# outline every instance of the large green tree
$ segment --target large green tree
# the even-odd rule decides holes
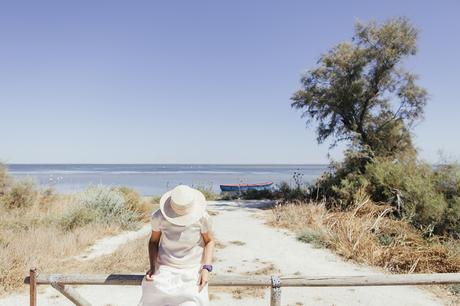
[[[301,79],[302,88],[292,96],[292,107],[302,110],[307,123],[318,122],[317,139],[320,144],[329,138],[334,145],[342,140],[369,151],[374,155],[387,156],[413,149],[410,130],[414,123],[423,116],[423,110],[427,100],[427,91],[416,84],[416,75],[403,69],[402,61],[409,56],[415,55],[418,30],[405,18],[396,18],[380,24],[375,22],[363,23],[358,22],[355,26],[355,33],[351,41],[339,44],[320,57],[317,67],[307,72]]]

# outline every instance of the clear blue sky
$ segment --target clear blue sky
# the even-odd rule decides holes
[[[3,162],[101,163],[160,163],[164,162],[199,163],[327,163],[328,145],[316,145],[314,128],[306,129],[299,113],[290,108],[290,95],[298,89],[301,73],[314,66],[320,55],[337,43],[351,38],[355,20],[385,19],[396,16],[408,16],[421,30],[418,55],[405,65],[420,75],[420,83],[428,89],[432,99],[426,109],[426,119],[416,129],[416,143],[425,159],[436,162],[439,150],[457,160],[460,156],[459,126],[460,104],[459,98],[460,78],[460,1],[260,1],[1,1],[0,8],[0,158]],[[332,155],[340,159],[340,150],[335,150]]]

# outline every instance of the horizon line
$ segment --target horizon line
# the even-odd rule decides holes
[[[160,163],[162,162],[148,163],[128,163],[124,162],[118,163],[92,163],[94,162],[86,163],[77,163],[73,162],[67,163],[62,162],[54,163],[50,163],[46,162],[42,163],[32,162],[27,162],[23,163],[19,162],[14,162],[12,163],[3,163],[6,165],[262,165],[260,166],[267,165],[327,165],[330,163],[192,163],[186,163],[182,162],[176,163],[172,162],[168,162]]]

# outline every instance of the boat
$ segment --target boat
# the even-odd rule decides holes
[[[257,191],[264,190],[268,190],[272,188],[273,182],[263,182],[265,183],[249,184],[222,184],[221,183],[220,188],[222,192],[236,192],[252,190],[259,190]]]

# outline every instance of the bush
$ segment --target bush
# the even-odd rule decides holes
[[[102,186],[94,186],[87,189],[82,195],[80,199],[80,203],[82,206],[95,212],[98,222],[109,224],[118,224],[124,228],[132,228],[138,222],[136,222],[139,218],[139,214],[128,209],[126,203],[125,199],[122,194],[108,187]]]
[[[98,217],[95,210],[90,209],[84,206],[78,205],[70,209],[66,214],[65,213],[60,221],[61,227],[65,230],[72,230],[75,228],[84,226],[98,220]]]
[[[369,164],[366,169],[366,175],[370,183],[368,187],[369,193],[373,200],[390,203],[397,207],[397,210],[401,217],[406,218],[417,227],[427,230],[430,232],[436,227],[440,226],[445,211],[447,207],[447,203],[442,193],[437,192],[434,172],[429,165],[412,160],[403,160],[393,161],[386,159],[375,159],[373,163]]]
[[[247,200],[255,200],[268,199],[272,199],[276,198],[276,194],[271,190],[246,190],[248,191],[243,191],[241,194],[241,198]]]
[[[304,201],[309,197],[309,193],[310,193],[309,189],[300,184],[296,183],[294,187],[292,187],[289,183],[285,182],[280,182],[276,187],[274,191],[274,198],[279,199],[280,199],[284,202],[299,202]]]
[[[144,201],[138,192],[130,188],[126,187],[119,187],[112,189],[116,192],[120,193],[124,199],[125,207],[129,210],[136,213],[140,216],[142,216],[142,219],[147,220],[152,210],[152,205],[148,201]]]
[[[453,237],[459,237],[460,229],[460,167],[455,164],[448,164],[440,166],[435,169],[430,165],[416,160],[413,154],[391,158],[387,157],[375,157],[365,152],[356,152],[348,150],[342,163],[333,163],[329,171],[319,178],[315,186],[311,187],[311,199],[316,195],[326,200],[328,208],[337,207],[345,210],[349,207],[366,199],[370,199],[377,203],[388,203],[396,208],[392,216],[405,219],[429,236],[433,233],[440,234],[448,234]]]
[[[0,200],[5,207],[11,209],[15,208],[30,207],[35,203],[38,197],[38,192],[35,187],[33,183],[29,181],[20,181],[18,182],[14,182],[11,187],[7,189],[6,193],[4,193]]]
[[[366,167],[372,160],[372,153],[365,151],[346,150],[343,162],[332,162],[328,171],[323,174],[317,181],[315,185],[311,187],[311,195],[317,199],[320,198],[326,201],[328,208],[334,207],[338,207],[345,209],[349,206],[362,201],[363,196],[362,192],[367,187],[368,182],[364,174]]]
[[[206,200],[211,201],[219,199],[219,195],[214,192],[212,188],[212,186],[205,186],[201,185],[199,186],[193,187],[203,193],[204,197],[205,195]]]
[[[10,185],[11,185],[12,179],[8,173],[7,168],[6,166],[0,163],[0,197],[4,195],[7,191]]]

